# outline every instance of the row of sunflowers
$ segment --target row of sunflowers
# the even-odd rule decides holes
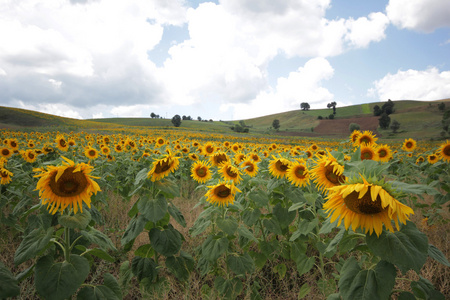
[[[286,275],[286,266],[294,266],[299,280],[307,273],[318,272],[318,287],[322,296],[329,299],[388,298],[392,295],[418,297],[423,294],[443,299],[443,295],[425,277],[411,283],[411,290],[394,291],[398,269],[403,273],[413,269],[418,275],[428,256],[448,267],[450,263],[441,251],[429,243],[427,238],[410,219],[418,209],[430,225],[449,222],[441,210],[449,203],[449,183],[450,141],[436,143],[407,139],[401,143],[392,142],[381,144],[371,131],[354,131],[347,141],[263,139],[188,133],[160,130],[134,133],[77,133],[0,131],[1,217],[2,226],[22,236],[22,241],[16,251],[12,268],[0,263],[0,280],[8,283],[0,292],[0,298],[20,295],[20,282],[33,275],[36,293],[46,299],[65,299],[77,294],[80,299],[103,295],[110,299],[122,299],[132,278],[136,278],[143,294],[161,293],[166,279],[162,274],[173,277],[182,282],[188,282],[192,272],[199,272],[201,276],[214,278],[210,291],[219,297],[232,299],[246,294],[257,299],[264,296],[264,288],[252,275],[269,264],[276,266],[271,270],[282,278]],[[106,233],[97,229],[102,223],[102,213],[98,208],[99,204],[107,205],[111,192],[130,202],[129,223],[122,236],[120,245],[114,245]],[[204,209],[189,230],[188,236],[183,236],[177,226],[186,227],[185,216],[175,205],[173,199],[183,197],[183,182],[190,182],[202,195],[196,204]],[[121,272],[118,279],[105,272],[103,284],[87,284],[87,279],[97,259],[115,262],[119,252],[133,253],[132,259],[121,262]],[[201,244],[191,254],[183,250],[186,239],[201,237]],[[148,234],[148,244],[134,246],[137,236]],[[306,296],[313,287],[305,282],[298,296]],[[23,264],[31,266],[16,276],[12,270]]]

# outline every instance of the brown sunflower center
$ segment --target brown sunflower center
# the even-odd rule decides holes
[[[345,180],[345,176],[336,174],[333,170],[333,166],[329,165],[326,168],[325,172],[325,176],[328,180],[330,182],[334,184],[335,185],[340,185]]]
[[[254,165],[250,163],[247,163],[243,166],[246,167],[247,172],[253,172],[254,170]]]
[[[0,176],[3,178],[8,178],[9,177],[7,173],[4,171],[0,171]]]
[[[209,153],[213,153],[214,152],[214,148],[211,146],[207,146],[205,149],[206,152]]]
[[[35,155],[31,152],[28,153],[28,158],[33,159],[35,158]]]
[[[55,181],[57,173],[54,173],[50,180],[49,185],[53,193],[61,197],[71,197],[76,196],[82,193],[86,189],[89,184],[86,177],[81,171],[76,172],[72,172],[76,169],[73,167],[67,167],[57,182]]]
[[[158,162],[155,168],[155,169],[154,173],[159,174],[164,172],[170,169],[172,165],[172,161],[171,163],[170,159],[166,159]]]
[[[215,155],[214,158],[215,163],[218,165],[222,163],[227,161],[227,156],[224,154],[217,154],[219,155]]]
[[[10,150],[5,148],[3,149],[2,150],[2,155],[4,156],[8,156],[10,154]]]
[[[306,173],[305,172],[306,170],[304,166],[297,166],[295,170],[295,173],[294,173],[296,177],[302,179],[306,177]]]
[[[231,178],[236,178],[238,174],[231,169],[231,167],[228,167],[226,170],[227,175]]]
[[[358,199],[359,192],[354,191],[344,198],[344,201],[348,209],[354,212],[359,214],[370,215],[379,213],[383,211],[381,204],[381,199],[379,195],[374,202],[372,199],[370,190],[371,188],[370,186],[366,193],[362,198]]]
[[[386,157],[387,155],[387,151],[383,149],[381,149],[378,153],[379,157],[382,158]]]
[[[414,145],[410,142],[407,142],[405,145],[406,148],[412,148],[413,146]]]
[[[215,189],[215,195],[221,198],[227,198],[231,193],[231,189],[230,189],[224,185],[221,185]]]
[[[18,144],[14,141],[11,141],[10,144],[12,148],[15,148],[17,145]]]
[[[288,167],[288,165],[284,164],[279,160],[275,163],[275,165],[276,169],[281,172],[284,173],[287,171]]]
[[[66,147],[66,141],[62,139],[59,141],[60,146],[62,147]]]
[[[373,159],[373,152],[370,150],[366,150],[361,152],[361,159],[364,160],[369,160]]]
[[[202,167],[198,169],[197,169],[196,173],[198,177],[205,177],[207,174],[207,168],[203,166],[204,167]]]
[[[443,150],[444,151],[442,151],[445,156],[450,157],[450,145],[446,145]]]

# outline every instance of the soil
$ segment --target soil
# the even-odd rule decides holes
[[[379,117],[373,116],[366,116],[364,117],[347,118],[339,119],[334,119],[332,120],[328,119],[320,120],[319,125],[315,127],[313,132],[279,132],[278,135],[289,136],[321,137],[323,136],[340,137],[347,137],[350,135],[349,126],[351,123],[355,123],[359,125],[361,131],[368,130],[372,131],[376,136],[382,136],[377,131],[379,123]]]

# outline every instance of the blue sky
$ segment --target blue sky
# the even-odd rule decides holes
[[[388,0],[384,1],[332,0],[229,0],[207,1],[181,0],[67,0],[58,2],[39,0],[0,1],[0,105],[30,109],[63,116],[84,119],[104,117],[148,117],[151,112],[170,118],[176,114],[215,120],[246,119],[299,108],[300,102],[309,102],[312,109],[325,108],[327,103],[335,101],[341,106],[379,101],[407,99],[418,100],[440,100],[450,96],[450,0]]]

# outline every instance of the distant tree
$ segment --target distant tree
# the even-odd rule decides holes
[[[179,127],[181,124],[181,118],[178,114],[174,116],[171,121],[172,123],[175,127]]]
[[[360,125],[356,123],[351,123],[349,126],[349,131],[352,132],[355,130],[360,130]]]
[[[187,118],[184,114],[182,117],[182,120],[187,120]]]
[[[310,107],[309,103],[305,102],[302,102],[300,106],[302,110],[309,110],[310,108]]]
[[[209,122],[213,122],[213,120],[211,119],[209,119]]]
[[[388,101],[384,103],[381,109],[382,111],[382,113],[387,113],[385,114],[389,115],[395,112],[394,107],[395,103],[392,100],[388,99]]]
[[[320,114],[318,117],[319,120],[322,120],[323,118]]]
[[[334,117],[334,114],[331,114],[327,117],[330,119],[334,119],[335,115]]]
[[[442,122],[443,131],[446,131],[444,132],[449,133],[450,129],[450,109],[447,109],[444,113],[443,115]]]
[[[379,120],[379,125],[381,129],[388,129],[390,124],[390,118],[387,113],[384,112],[378,120]]]
[[[239,123],[242,128],[245,128],[246,126],[245,121],[244,120],[240,120]]]
[[[443,102],[439,104],[438,107],[439,111],[444,111],[445,109],[445,103]]]
[[[280,121],[278,119],[274,119],[272,125],[272,127],[276,130],[278,130],[280,127]]]
[[[155,118],[156,116],[157,115],[153,112],[150,114],[151,118]]]
[[[395,134],[400,127],[400,123],[397,120],[393,120],[391,125],[390,127],[391,131],[392,129]]]
[[[197,118],[198,121],[202,121],[202,119],[199,115]]]
[[[327,108],[333,108],[333,114],[336,114],[336,105],[337,105],[335,101],[332,102],[327,104]]]
[[[373,112],[374,116],[381,116],[382,112],[382,110],[379,105],[375,105],[373,108]]]

